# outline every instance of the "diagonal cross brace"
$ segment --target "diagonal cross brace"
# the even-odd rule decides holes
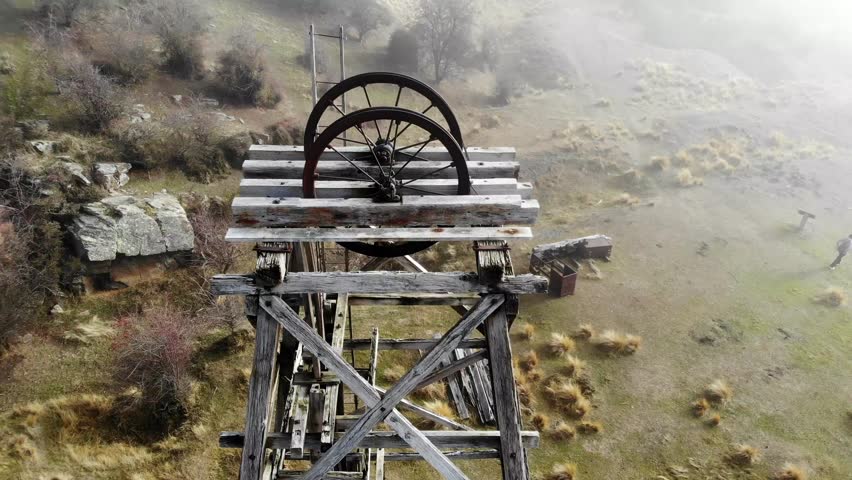
[[[340,377],[354,393],[360,397],[370,408],[320,459],[303,478],[306,480],[319,480],[357,446],[376,424],[384,420],[437,470],[447,479],[460,480],[468,478],[449,459],[402,415],[394,407],[437,367],[440,360],[447,352],[451,351],[475,328],[493,313],[504,302],[505,296],[498,294],[486,296],[441,339],[426,356],[394,386],[383,397],[317,334],[282,301],[274,296],[263,296],[260,303],[267,312],[315,355],[321,358],[323,364]]]

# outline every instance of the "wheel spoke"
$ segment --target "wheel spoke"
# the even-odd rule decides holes
[[[367,143],[356,140],[346,138],[336,137],[335,136],[335,140],[339,140],[342,141],[355,143],[357,144],[369,146],[369,144]]]
[[[377,185],[381,186],[381,184],[367,172],[357,165],[354,162],[344,155],[331,145],[327,146],[332,149],[336,153],[359,171],[369,178]]]
[[[404,134],[404,132],[411,126],[410,122],[402,131],[398,132],[395,136],[391,141],[391,142],[395,142],[400,135]],[[434,107],[434,104],[429,104],[431,105],[421,112],[419,113],[424,114]]]
[[[403,87],[401,84],[398,88],[398,90],[396,98],[394,105],[394,107],[398,107]],[[387,139],[391,138],[390,137],[391,127],[393,122],[389,122],[387,133],[385,137]],[[397,122],[397,130],[398,132],[399,122]]]
[[[396,149],[396,151],[401,152],[399,153],[404,153],[403,151],[408,149],[411,148],[419,146],[423,144],[431,142],[434,138],[434,137],[429,138],[431,139],[421,142],[420,142]]]
[[[442,195],[446,196],[447,194],[439,192],[430,191],[430,190],[413,187],[406,185],[401,185],[400,189],[401,188],[413,190],[433,195]]]
[[[409,154],[405,152],[399,151],[399,153],[412,157],[403,164],[403,165],[400,169],[395,172],[395,175],[399,175],[410,162],[415,158],[419,158],[417,155],[424,149],[427,144],[434,140],[434,137],[430,137],[430,139],[422,144],[418,150],[414,155]]]
[[[401,186],[404,186],[409,184],[413,182],[427,177],[439,172],[447,169],[454,166],[454,165],[455,164],[451,163],[446,166],[435,170],[416,178],[407,181],[401,184]]]
[[[368,106],[368,107],[372,107],[372,105],[368,92],[366,88],[366,85],[362,85],[362,88],[364,92]],[[381,130],[379,127],[377,120],[372,121],[376,127],[377,135],[381,136]]]

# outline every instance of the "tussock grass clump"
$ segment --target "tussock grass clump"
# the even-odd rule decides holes
[[[544,414],[539,413],[532,416],[531,422],[532,424],[538,431],[542,432],[547,431],[550,425],[550,420],[548,416]]]
[[[577,431],[574,426],[568,423],[563,421],[558,421],[554,427],[549,432],[554,439],[561,440],[571,440],[576,437]]]
[[[755,448],[746,444],[739,444],[734,447],[732,452],[727,456],[727,460],[730,464],[738,466],[750,466],[758,462],[760,458],[760,452]]]
[[[575,342],[571,337],[560,333],[552,333],[548,346],[551,354],[562,357],[575,350]]]
[[[535,331],[536,329],[535,325],[528,323],[524,323],[518,333],[518,338],[522,340],[529,341],[533,339],[535,335]]]
[[[425,386],[425,387],[419,389],[415,392],[418,397],[425,398],[435,400],[442,400],[447,398],[446,390],[445,385],[443,381],[439,381]]]
[[[576,465],[569,463],[563,463],[554,465],[550,473],[546,476],[546,480],[574,480],[577,478],[576,473]]]
[[[784,467],[773,476],[773,480],[807,480],[807,475],[803,469],[795,465],[789,463],[784,465]]]
[[[676,179],[679,186],[684,187],[690,187],[694,186],[703,185],[704,181],[703,178],[693,176],[691,170],[687,168],[681,168],[676,175]]]
[[[12,458],[25,461],[35,458],[37,454],[37,450],[36,447],[28,436],[21,434],[11,436],[6,441],[5,449]]]
[[[720,414],[716,413],[709,417],[706,422],[707,426],[715,428],[716,427],[720,425],[722,419]]]
[[[594,327],[590,324],[581,324],[577,329],[572,335],[573,338],[578,339],[589,339],[595,336],[595,331]]]
[[[633,335],[620,333],[613,330],[607,330],[592,338],[592,342],[597,349],[606,353],[627,355],[634,354],[641,346],[641,337]]]
[[[565,410],[566,413],[573,418],[577,419],[581,419],[591,411],[592,405],[590,401],[584,397],[582,397],[572,404],[569,404]]]
[[[530,390],[529,386],[525,384],[517,384],[516,387],[520,403],[525,406],[531,406],[535,403]]]
[[[666,156],[653,156],[650,160],[648,167],[649,170],[656,171],[663,171],[668,170],[671,166],[671,161],[670,157]]]
[[[691,408],[692,412],[694,416],[699,418],[704,416],[709,410],[711,406],[706,398],[701,398],[692,403]]]
[[[564,356],[565,370],[566,375],[573,377],[579,377],[582,373],[585,368],[586,363],[577,357],[569,354]]]
[[[99,338],[106,337],[113,335],[115,331],[110,325],[95,316],[88,321],[78,324],[63,334],[63,338],[68,341],[84,344],[88,344]]]
[[[558,405],[563,405],[575,403],[584,397],[582,390],[577,384],[570,380],[565,381],[556,379],[556,380],[549,383],[544,390],[549,399]]]
[[[639,198],[625,192],[613,198],[610,203],[617,206],[618,205],[631,206],[639,204],[641,201]]]
[[[594,434],[598,433],[604,429],[601,423],[593,421],[581,421],[577,427],[577,431],[583,434]]]
[[[389,383],[396,383],[405,375],[406,371],[405,367],[398,365],[394,365],[383,370],[382,375],[385,381]]]
[[[829,287],[826,291],[814,298],[815,302],[829,307],[836,308],[843,306],[847,304],[847,295],[845,291],[838,287]]]
[[[716,379],[704,389],[704,398],[712,403],[726,403],[732,399],[733,395],[733,390],[726,382],[720,379]]]
[[[433,400],[422,403],[423,407],[442,417],[454,420],[456,416],[455,411],[448,402],[440,400]],[[419,428],[428,429],[443,429],[444,425],[438,423],[428,419],[418,418],[417,424]]]
[[[538,356],[536,352],[531,350],[522,355],[519,360],[519,365],[523,372],[529,372],[535,368],[539,365],[539,360]]]
[[[531,382],[539,382],[543,377],[543,371],[540,369],[536,368],[531,370],[530,370],[526,375],[527,380]]]

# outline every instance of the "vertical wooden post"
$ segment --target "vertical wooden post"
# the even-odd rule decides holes
[[[500,454],[504,480],[529,480],[529,474],[526,453],[521,441],[520,427],[521,421],[519,403],[516,390],[512,365],[512,354],[509,336],[506,306],[502,305],[499,309],[492,314],[486,321],[486,336],[488,344],[497,425],[500,432]]]
[[[276,321],[270,318],[267,312],[262,309],[258,309],[257,318],[257,326],[253,367],[249,383],[249,391],[245,430],[245,442],[243,448],[240,471],[240,478],[244,480],[257,480],[261,478],[265,465],[265,446],[271,407],[270,396],[276,364],[276,352],[278,345],[280,327]]]

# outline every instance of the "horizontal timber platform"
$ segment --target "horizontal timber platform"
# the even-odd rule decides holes
[[[305,165],[304,161],[245,160],[243,164],[243,173],[245,178],[269,178],[302,179]],[[348,178],[356,178],[360,176],[359,168],[375,177],[379,176],[381,170],[374,162],[364,161],[329,161],[320,162],[317,168],[318,175],[332,176]],[[468,173],[472,179],[483,178],[517,178],[519,173],[519,164],[515,162],[467,162]],[[396,178],[401,179],[415,179],[425,177],[451,179],[458,178],[454,168],[436,171],[446,166],[448,162],[432,161],[419,161],[410,163]]]
[[[534,223],[540,207],[536,200],[524,200],[518,195],[481,196],[477,195],[455,196],[405,196],[400,203],[377,203],[368,198],[342,198],[335,199],[238,197],[233,200],[232,211],[237,225],[249,227],[291,227],[296,226],[311,227],[356,226],[370,225],[399,227],[449,225],[461,226],[476,225],[528,225]]]
[[[412,240],[421,241],[458,241],[532,239],[532,231],[530,227],[446,227],[382,228],[273,228],[269,227],[253,228],[229,228],[225,238],[229,242],[321,242],[332,241],[337,242],[382,240],[387,241]]]
[[[302,179],[282,179],[248,178],[242,180],[240,184],[240,196],[247,197],[303,197]],[[337,198],[370,197],[376,193],[376,187],[374,183],[369,181],[316,181],[317,198]],[[530,199],[532,192],[532,185],[528,183],[520,183],[514,178],[471,179],[471,193],[478,195],[519,195],[525,199]],[[458,183],[456,179],[424,179],[412,181],[409,186],[438,195],[453,195],[457,193],[457,187]]]
[[[453,307],[470,306],[479,301],[480,297],[478,294],[470,293],[432,293],[406,292],[408,293],[386,294],[354,294],[349,296],[349,305],[353,306],[376,305],[421,306],[449,306]]]
[[[421,431],[437,448],[499,448],[500,431],[479,431],[475,430],[457,431],[425,431]],[[358,446],[362,448],[410,448],[409,444],[394,431],[372,431],[365,436]],[[240,432],[222,432],[219,437],[219,446],[225,448],[239,448],[243,447],[244,435]],[[266,448],[290,448],[292,433],[272,433],[267,436]],[[539,446],[540,438],[539,431],[521,431],[521,438],[525,447],[534,448]],[[308,433],[305,437],[305,448],[316,449],[321,447],[320,434]],[[336,435],[341,436],[342,432]]]
[[[304,160],[304,146],[290,145],[251,145],[248,158],[252,160]],[[467,147],[466,151],[469,162],[484,161],[514,161],[516,156],[515,147]],[[418,156],[427,160],[440,161],[446,161],[450,158],[445,148],[437,147],[424,147]],[[350,159],[369,155],[369,151],[366,146],[347,146],[334,148],[340,153]],[[320,160],[340,160],[340,155],[328,149],[320,158]]]
[[[438,340],[420,339],[382,339],[377,344],[378,350],[427,350],[433,348],[438,342]],[[352,339],[343,341],[343,350],[370,350],[372,342],[371,339]],[[465,348],[469,349],[478,348],[488,348],[485,339],[468,339],[463,341],[459,344],[459,348]]]
[[[545,277],[533,275],[521,275],[507,277],[494,284],[483,284],[476,273],[447,272],[412,273],[407,272],[369,271],[371,272],[294,272],[286,274],[279,284],[267,289],[256,286],[253,275],[215,275],[211,282],[212,292],[216,295],[251,295],[266,294],[277,295],[311,293],[397,293],[410,291],[424,293],[468,292],[475,293],[530,294],[547,293],[548,281]]]

